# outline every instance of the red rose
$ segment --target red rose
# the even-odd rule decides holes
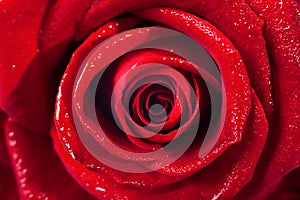
[[[129,1],[24,1],[16,3],[6,0],[1,1],[0,88],[0,199],[225,199],[259,199],[272,198],[285,199],[300,198],[299,187],[300,139],[299,135],[300,115],[298,107],[300,100],[300,18],[299,2],[291,0],[273,2],[263,1],[176,1],[172,0],[156,1],[133,0]]]

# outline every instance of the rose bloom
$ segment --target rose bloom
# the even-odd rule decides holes
[[[97,1],[62,0],[56,1],[36,0],[26,1],[0,0],[0,199],[185,199],[300,199],[300,108],[300,6],[298,0],[220,0],[216,1],[206,0],[109,0]],[[199,59],[199,64],[188,57]]]

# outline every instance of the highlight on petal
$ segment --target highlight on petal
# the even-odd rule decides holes
[[[36,134],[12,121],[11,119],[5,122],[5,138],[9,154],[11,159],[11,163],[21,199],[50,199],[64,196],[71,199],[77,198],[86,199],[94,199],[94,197],[90,195],[77,184],[65,170],[58,157],[53,150],[52,146],[52,142],[49,136],[44,134]]]

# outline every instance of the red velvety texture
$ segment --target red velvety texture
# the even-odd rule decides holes
[[[279,2],[275,2],[266,10],[264,5],[257,2],[248,1],[258,15],[266,21],[265,36],[267,42],[267,46],[270,53],[270,59],[273,63],[274,91],[277,110],[277,118],[271,129],[264,153],[255,174],[254,181],[244,188],[246,192],[257,193],[257,188],[261,188],[266,184],[279,182],[283,176],[299,166],[300,158],[300,151],[299,144],[300,140],[299,133],[300,124],[299,109],[297,108],[300,102],[299,95],[300,91],[299,86],[300,82],[299,57],[300,52],[299,47],[300,40],[299,11],[299,4],[295,1],[288,1],[283,4]],[[268,187],[264,187],[265,192],[268,193]],[[277,23],[276,19],[281,20],[281,23]],[[258,182],[254,185],[252,184]]]
[[[299,199],[300,197],[299,191],[300,189],[300,184],[298,180],[299,180],[300,174],[300,168],[298,168],[292,171],[284,177],[279,186],[272,194],[267,197],[267,199],[290,199]]]
[[[213,163],[201,171],[195,174],[190,178],[176,184],[149,190],[148,188],[141,191],[137,188],[129,186],[125,184],[120,184],[113,180],[111,176],[106,176],[105,173],[96,173],[88,169],[68,155],[58,138],[56,131],[53,128],[52,136],[56,145],[55,147],[69,171],[76,179],[80,180],[81,184],[89,191],[99,198],[111,198],[126,197],[130,199],[141,198],[147,195],[147,198],[152,199],[160,198],[173,199],[177,198],[182,199],[195,199],[199,198],[210,199],[215,195],[224,198],[232,198],[238,192],[241,187],[251,179],[251,175],[258,159],[257,154],[261,154],[259,150],[263,148],[267,133],[266,127],[267,123],[261,106],[256,96],[252,92],[253,104],[253,108],[247,125],[245,129],[244,138],[241,142],[236,145],[231,147],[226,151]],[[146,182],[147,175],[143,176]]]
[[[244,66],[241,62],[240,55],[224,37],[206,22],[194,17],[195,21],[191,25],[189,34],[201,43],[211,41],[204,46],[209,50],[220,67],[220,69],[226,90],[226,94],[227,108],[225,120],[225,128],[220,135],[218,143],[208,156],[201,158],[198,157],[198,152],[201,145],[199,144],[195,147],[188,150],[188,152],[176,161],[158,172],[163,174],[164,176],[154,173],[141,175],[128,175],[121,173],[121,176],[125,176],[127,180],[135,177],[136,181],[131,183],[118,175],[114,178],[120,182],[127,182],[138,187],[151,187],[164,185],[168,183],[177,181],[197,171],[211,162],[229,146],[234,143],[240,140],[241,134],[244,128],[244,124],[248,115],[250,98],[248,93],[249,87]],[[108,30],[117,28],[120,24],[122,26],[124,22],[118,21],[118,26],[114,27],[109,24],[101,28],[90,37],[86,41],[73,58],[65,73],[58,96],[56,122],[61,137],[67,148],[75,154],[78,160],[88,166],[93,165],[100,165],[101,170],[105,166],[95,161],[91,162],[88,153],[82,154],[84,150],[78,137],[75,141],[74,139],[77,135],[73,123],[73,119],[75,114],[71,112],[72,106],[71,96],[72,92],[70,86],[76,84],[75,79],[82,60],[86,55],[91,44],[95,43],[94,38],[101,41],[105,38],[102,35],[104,29],[106,35]],[[128,57],[121,60],[125,62],[119,63],[122,67],[118,67],[115,73],[124,73],[124,71],[117,71],[122,69],[123,65],[132,66],[136,64],[140,65],[144,63],[152,62],[156,63],[164,63],[170,66],[175,65],[167,59],[163,62],[164,54],[160,56],[151,54],[151,49],[148,54],[140,55],[138,60],[134,59],[136,57],[129,53]],[[179,11],[165,9],[166,15],[170,16],[172,21],[175,17],[179,24],[186,23],[185,18],[177,18],[170,13]],[[116,135],[121,134],[113,127],[114,125],[108,121],[104,125],[110,127],[105,129],[106,131],[111,132],[110,135],[117,133]],[[219,38],[220,42],[224,42],[227,50],[224,50],[215,43],[214,38]],[[109,175],[120,174],[116,172],[107,168]],[[80,94],[85,92],[83,86]],[[163,181],[157,181],[157,176]],[[202,24],[200,29],[197,24]],[[66,120],[66,113],[69,117]],[[188,17],[186,13],[181,13]],[[207,34],[208,30],[212,34]],[[235,72],[229,76],[230,72]],[[158,8],[156,11],[161,12]],[[226,57],[221,55],[229,55]],[[126,142],[121,140],[123,144]]]
[[[47,82],[52,79],[45,79],[47,76],[47,72],[41,68],[43,64],[38,57],[38,42],[37,38],[40,32],[40,27],[47,7],[48,1],[32,1],[34,2],[21,1],[17,3],[10,1],[3,1],[1,4],[1,16],[0,21],[1,25],[1,29],[7,31],[1,31],[0,58],[1,62],[0,83],[0,106],[3,111],[16,120],[25,126],[34,127],[39,130],[49,128],[50,115],[51,111],[48,105],[50,103],[47,93],[49,93],[50,89]],[[38,98],[27,99],[27,96],[35,96],[36,92],[42,95]],[[39,110],[34,115],[30,114],[33,109]],[[33,84],[37,81],[40,84]]]
[[[51,122],[50,118],[53,112],[53,106],[56,83],[52,81],[56,76],[56,71],[52,70],[67,48],[69,43],[75,38],[82,38],[111,18],[126,12],[154,6],[164,6],[173,7],[204,17],[228,37],[241,53],[249,74],[251,85],[255,90],[262,104],[270,123],[270,131],[264,151],[252,179],[251,174],[243,184],[239,180],[245,179],[246,175],[239,175],[236,190],[240,189],[251,179],[250,183],[241,191],[238,197],[242,199],[250,197],[262,198],[269,193],[272,188],[281,181],[282,177],[298,166],[300,158],[299,147],[300,143],[298,135],[299,131],[299,112],[297,108],[299,104],[299,10],[299,6],[296,1],[284,1],[282,5],[278,0],[274,4],[264,1],[247,1],[251,7],[243,1],[212,2],[206,1],[189,1],[185,2],[167,1],[127,1],[123,3],[116,1],[95,1],[91,6],[91,2],[59,1],[53,4],[41,1],[35,2],[29,5],[24,2],[15,5],[10,1],[2,1],[0,5],[6,8],[1,11],[9,14],[1,16],[1,25],[9,31],[1,33],[0,53],[2,70],[0,74],[0,107],[17,125],[7,127],[23,127],[24,132],[47,133]],[[153,191],[150,195],[167,195],[169,191],[177,197],[194,197],[201,194],[196,192],[201,186],[188,188],[192,184],[188,181],[181,184],[178,193],[172,193],[172,188],[164,188],[160,191]],[[44,190],[42,186],[36,189],[34,181],[49,180],[35,174],[27,184],[35,195],[43,194],[54,197],[60,194],[52,190]],[[89,182],[96,184],[90,187],[86,186],[90,192],[102,197],[113,195],[122,196],[119,190],[96,191],[92,188],[102,184],[94,183],[93,177],[89,176]],[[39,147],[50,155],[54,154],[48,136],[41,140],[36,139],[43,145],[43,140],[47,140],[48,145]],[[79,180],[76,169],[70,170],[71,160],[65,164],[70,172],[75,174],[74,177]],[[217,183],[206,181],[203,187],[207,190],[209,184],[218,188]],[[62,158],[67,160],[71,158],[62,151],[57,150]],[[22,132],[20,138],[25,141],[32,136]],[[223,195],[232,195],[238,192],[224,189]],[[272,80],[272,87],[269,83],[271,79],[269,65],[271,62]],[[2,179],[13,183],[11,175],[7,175],[8,178]],[[25,197],[23,189],[19,187],[21,197]],[[43,156],[36,156],[37,160],[44,160]],[[29,164],[33,160],[27,157],[26,159]],[[38,34],[41,34],[38,45],[37,41]],[[273,98],[275,98],[275,112],[273,106]],[[210,197],[208,192],[202,197]],[[199,181],[195,175],[192,180]],[[45,14],[44,23],[40,22]],[[33,146],[24,141],[24,145]],[[205,173],[205,168],[198,173]],[[49,8],[45,13],[47,3]],[[128,187],[120,188],[125,191]],[[252,170],[256,169],[254,163]],[[58,140],[56,146],[60,146]],[[16,150],[8,150],[12,153]],[[207,176],[213,173],[207,172]],[[17,183],[21,180],[17,177]],[[117,183],[107,182],[113,185]],[[213,190],[213,194],[219,194]],[[271,90],[275,91],[273,96]],[[42,52],[37,52],[38,48]]]
[[[4,127],[5,117],[4,113],[0,110],[0,178],[1,176],[0,183],[0,199],[19,199],[17,186],[14,177],[13,171],[11,167],[10,160],[7,149],[4,136]]]
[[[5,136],[7,147],[11,160],[19,191],[20,199],[76,199],[74,198],[82,199],[94,199],[92,196],[88,195],[86,191],[79,187],[78,185],[65,170],[63,166],[54,151],[53,152],[52,142],[49,136],[41,135],[36,134],[10,120],[8,120],[5,125]]]

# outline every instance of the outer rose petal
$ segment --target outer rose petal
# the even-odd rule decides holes
[[[15,179],[14,174],[11,168],[6,166],[3,166],[1,163],[0,165],[0,178],[1,176],[0,183],[0,199],[15,200],[19,199],[18,190]]]
[[[49,136],[33,134],[32,132],[10,120],[8,120],[5,125],[5,134],[7,146],[12,162],[14,172],[17,182],[21,199],[66,199],[95,199],[88,194],[74,182],[70,176],[66,172],[52,148],[52,143]]]
[[[2,31],[1,30],[0,51],[1,70],[0,77],[0,97],[1,95],[0,104],[1,106],[5,102],[20,80],[37,53],[37,48],[38,44],[36,39],[39,33],[41,22],[45,12],[48,1],[47,0],[41,1],[38,0],[30,2],[26,1],[19,1],[18,3],[8,0],[4,0],[0,2],[1,14],[0,23]],[[13,76],[15,80],[11,80]]]
[[[9,116],[22,124],[35,130],[45,129],[49,127],[50,113],[48,95],[48,88],[47,83],[43,79],[46,75],[42,65],[37,61],[36,57],[38,53],[38,37],[42,20],[45,13],[48,2],[47,0],[21,1],[16,2],[8,0],[0,1],[0,8],[1,12],[0,19],[0,26],[2,31],[0,33],[0,108]],[[42,95],[38,98],[27,99],[27,97],[36,94]],[[40,84],[34,84],[28,80],[40,81]],[[32,110],[39,110],[34,115],[30,114]]]
[[[4,123],[6,119],[6,117],[4,113],[0,110],[0,166],[1,164],[7,167],[10,167],[10,159],[6,148],[4,134]]]
[[[286,2],[278,1],[271,2],[267,1],[248,1],[253,8],[265,21],[265,27],[264,34],[266,38],[270,58],[273,64],[274,85],[277,113],[277,118],[275,123],[271,124],[272,125],[265,149],[253,179],[242,192],[239,197],[243,199],[250,196],[262,198],[277,187],[276,186],[286,174],[300,165],[300,112],[299,108],[300,102],[300,56],[300,10],[298,1],[284,1]]]
[[[48,7],[48,11],[45,17],[43,24],[41,28],[41,36],[39,46],[42,51],[49,51],[49,53],[54,53],[56,57],[61,57],[61,53],[65,53],[64,52],[73,38],[75,34],[77,26],[78,21],[81,21],[85,13],[90,7],[94,0],[87,0],[83,1],[79,0],[58,0],[53,5]],[[56,67],[52,65],[51,68]],[[54,55],[48,55],[52,57]]]
[[[4,127],[3,127],[5,119],[5,115],[3,114],[1,110],[0,111],[0,178],[0,199],[6,199],[10,200],[19,199],[18,195],[18,191],[13,171],[11,168],[9,157],[6,146],[5,142],[4,133]]]
[[[276,199],[300,199],[300,181],[299,183],[300,177],[300,168],[298,168],[292,171],[284,177],[279,186],[271,195],[266,198],[269,200]]]

